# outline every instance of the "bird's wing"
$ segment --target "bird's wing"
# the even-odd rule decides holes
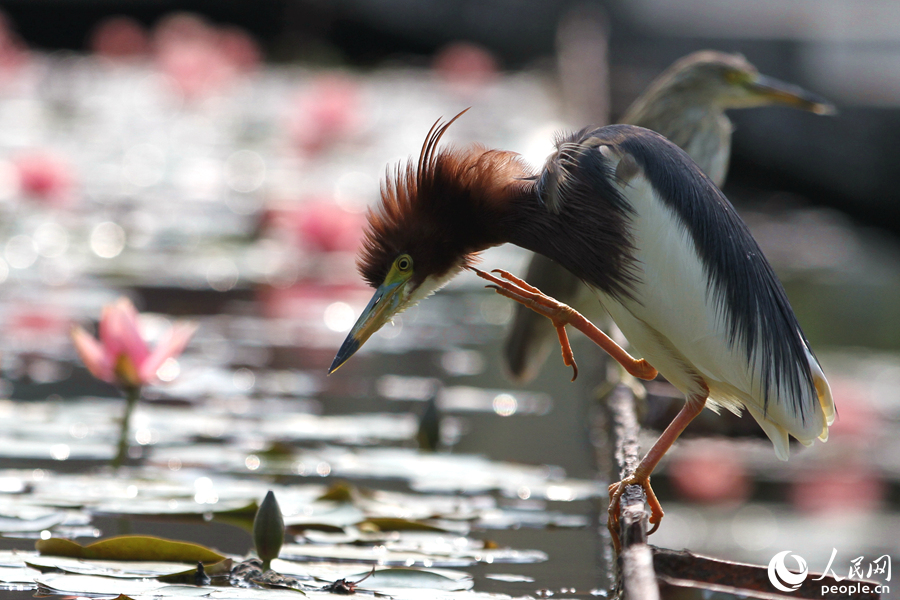
[[[607,172],[614,173],[623,199],[630,205],[633,266],[637,275],[630,297],[600,292],[602,301],[631,343],[674,384],[685,392],[691,392],[693,373],[700,374],[711,389],[726,401],[736,401],[805,442],[825,434],[834,412],[827,384],[789,305],[785,292],[748,230],[729,202],[683,151],[655,133],[629,126],[612,126],[582,136],[587,145],[579,154],[579,162],[566,168],[566,177],[579,178],[579,170],[596,171],[598,166],[585,163],[604,161]],[[566,186],[560,186],[559,199],[564,207]]]

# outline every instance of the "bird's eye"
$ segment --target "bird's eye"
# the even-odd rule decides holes
[[[733,85],[737,85],[743,82],[746,77],[745,74],[740,71],[734,70],[729,70],[725,72],[725,78],[728,83]]]
[[[412,266],[412,261],[410,257],[405,255],[398,258],[396,264],[397,268],[401,271],[408,271]]]

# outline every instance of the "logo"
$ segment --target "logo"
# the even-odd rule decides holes
[[[801,571],[796,573],[789,570],[785,563],[786,557],[792,553],[789,550],[780,552],[773,557],[769,563],[768,568],[768,576],[771,583],[776,589],[785,592],[792,592],[798,589],[808,576],[808,567],[806,561],[798,555],[790,555],[797,561],[797,568]]]

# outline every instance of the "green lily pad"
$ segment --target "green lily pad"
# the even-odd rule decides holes
[[[362,531],[424,531],[445,533],[447,530],[424,522],[398,518],[378,517],[371,517],[355,525]]]
[[[25,560],[25,565],[42,573],[59,572],[81,575],[90,575],[126,578],[154,578],[172,583],[188,582],[193,583],[193,579],[187,579],[186,575],[196,573],[196,568],[185,570],[184,562],[165,562],[110,560],[73,558],[64,556],[42,555],[38,556],[28,556]],[[227,574],[230,568],[231,558],[205,566],[206,573],[211,576]]]
[[[73,541],[60,538],[53,538],[37,541],[34,546],[41,554],[71,557],[75,558],[138,561],[179,562],[212,564],[224,560],[225,556],[199,545],[185,542],[176,541],[150,536],[131,535],[111,538],[83,546]]]
[[[309,531],[317,531],[332,534],[339,534],[345,532],[344,528],[334,525],[322,523],[296,523],[298,524],[286,525],[286,532],[290,534],[297,534]]]
[[[345,481],[341,481],[334,484],[323,494],[316,499],[320,501],[347,502],[352,503],[360,496],[360,492],[359,488]]]

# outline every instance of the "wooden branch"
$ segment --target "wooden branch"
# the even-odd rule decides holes
[[[635,485],[627,487],[620,500],[620,539],[623,547],[619,557],[619,583],[624,599],[658,600],[660,596],[654,568],[652,551],[647,544],[647,517],[644,494],[640,486]],[[635,409],[634,390],[619,382],[605,399],[612,418],[612,428],[615,441],[615,456],[621,479],[631,476],[640,462],[640,451],[638,441],[639,426]]]
[[[846,593],[832,593],[822,589],[862,583],[872,589],[880,584],[876,581],[865,581],[846,579],[839,581],[830,575],[819,580],[821,574],[811,573],[797,590],[789,593],[777,592],[770,583],[766,566],[739,563],[698,555],[691,552],[652,548],[654,567],[660,580],[667,586],[716,591],[764,600],[795,599],[835,600],[848,597]],[[879,593],[859,591],[851,596],[856,600],[878,600]]]

